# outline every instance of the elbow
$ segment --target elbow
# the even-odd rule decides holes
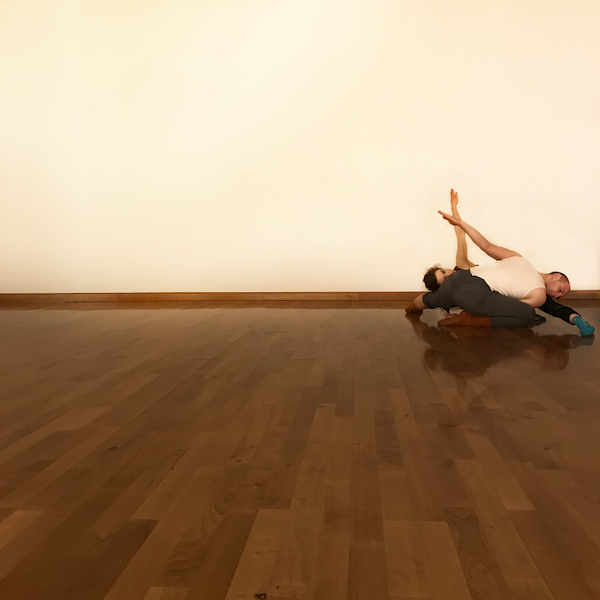
[[[493,250],[493,245],[490,243],[486,241],[485,243],[478,244],[481,250],[485,252],[487,254],[491,256],[492,256]]]
[[[496,260],[502,260],[503,256],[498,252],[498,247],[490,243],[488,245],[483,248],[482,248],[485,253],[492,258]]]

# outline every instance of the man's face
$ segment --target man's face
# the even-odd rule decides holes
[[[443,282],[445,278],[454,273],[454,270],[446,268],[440,268],[435,271],[435,273],[436,279],[439,285]]]
[[[564,297],[570,290],[570,284],[562,279],[561,274],[551,274],[550,279],[545,283],[546,287],[547,293],[550,297],[554,299],[558,299]]]

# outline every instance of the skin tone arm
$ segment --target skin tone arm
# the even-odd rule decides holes
[[[413,313],[419,313],[423,311],[426,307],[422,299],[425,294],[421,294],[415,298],[406,308],[406,312],[410,314]]]
[[[496,260],[500,260],[515,256],[521,256],[519,253],[493,244],[486,239],[481,233],[458,217],[439,211],[443,218],[462,230],[471,238],[473,242],[487,254]]]
[[[461,269],[469,269],[477,265],[469,261],[467,251],[466,235],[463,229],[457,226],[454,227],[457,238],[457,244],[456,265]],[[457,219],[461,220],[457,207],[458,201],[458,195],[452,188],[451,193],[451,202],[452,216]]]

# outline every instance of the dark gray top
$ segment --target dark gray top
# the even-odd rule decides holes
[[[429,292],[423,295],[423,302],[427,308],[435,308],[439,307],[448,310],[457,305],[454,299],[454,293],[457,287],[466,283],[474,277],[468,270],[459,270],[446,277],[438,289],[434,292]]]

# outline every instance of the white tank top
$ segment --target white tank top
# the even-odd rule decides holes
[[[470,269],[472,274],[485,280],[491,289],[507,296],[522,299],[532,290],[536,288],[545,288],[545,284],[543,279],[540,274],[536,271],[532,264],[522,257],[510,257],[508,258],[474,267]]]

